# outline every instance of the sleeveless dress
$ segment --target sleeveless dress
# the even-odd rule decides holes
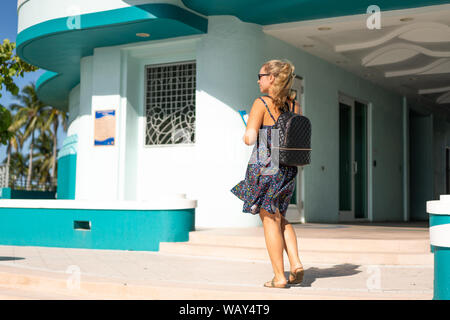
[[[243,207],[243,212],[254,214],[259,214],[261,208],[275,215],[277,207],[281,215],[285,216],[295,187],[295,178],[298,172],[297,166],[285,166],[279,165],[278,168],[271,163],[271,130],[275,124],[273,125],[261,125],[256,142],[245,175],[245,179],[241,181],[235,186],[230,191],[244,202]],[[262,99],[272,119],[276,122],[264,100]],[[262,133],[262,144],[258,142]],[[293,107],[296,105],[294,100]]]

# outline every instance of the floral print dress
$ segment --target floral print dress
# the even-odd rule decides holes
[[[244,202],[243,207],[243,212],[254,214],[259,214],[261,208],[275,215],[277,207],[281,215],[285,216],[295,187],[295,178],[299,169],[295,166],[275,166],[271,160],[271,137],[273,133],[272,129],[275,125],[261,125],[257,139],[246,171],[245,178],[230,190],[235,195]],[[276,122],[264,100],[262,99],[272,119]],[[261,133],[262,134],[261,143],[259,143]]]

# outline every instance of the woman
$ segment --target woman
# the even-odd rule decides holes
[[[258,76],[258,82],[261,92],[269,95],[255,99],[249,115],[247,127],[243,140],[248,145],[252,145],[256,142],[253,152],[259,155],[261,151],[267,153],[267,157],[248,165],[245,178],[231,189],[232,193],[244,201],[243,212],[254,214],[259,214],[263,224],[266,244],[275,276],[271,281],[265,283],[264,287],[281,288],[287,288],[287,284],[301,283],[304,271],[298,255],[297,240],[294,229],[285,217],[288,206],[293,193],[296,175],[298,171],[297,167],[279,165],[275,173],[267,174],[267,168],[274,168],[270,160],[271,138],[271,129],[281,113],[294,109],[294,112],[299,113],[300,106],[295,100],[295,92],[291,90],[294,79],[294,67],[291,63],[278,60],[270,60],[261,67]],[[288,280],[284,275],[283,254],[283,248],[287,252],[290,264],[290,275]],[[259,129],[267,130],[267,145],[259,145]]]

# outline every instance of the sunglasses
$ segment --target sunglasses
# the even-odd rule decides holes
[[[271,75],[269,73],[266,73],[262,74],[258,74],[258,80],[260,80],[262,76],[266,76]]]

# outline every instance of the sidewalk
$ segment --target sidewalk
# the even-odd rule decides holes
[[[433,266],[425,264],[421,265],[383,265],[340,263],[317,263],[302,259],[305,270],[304,283],[285,289],[264,288],[263,284],[274,276],[269,260],[193,255],[177,253],[57,248],[41,247],[0,246],[0,299],[200,299],[204,300],[225,299],[394,299],[432,299],[433,281]],[[416,239],[421,238],[419,230],[411,230],[412,238]],[[232,234],[243,233],[244,229],[227,229]],[[390,231],[385,228],[378,231],[385,238]],[[289,267],[288,262],[285,258],[285,272],[287,278]],[[376,232],[366,232],[372,239]],[[297,235],[301,234],[305,237],[306,232],[298,230]],[[396,232],[392,238],[398,238],[401,232]],[[339,229],[329,229],[336,233]],[[209,233],[215,233],[213,228]],[[354,237],[348,233],[347,237]],[[427,233],[422,232],[422,237]]]

